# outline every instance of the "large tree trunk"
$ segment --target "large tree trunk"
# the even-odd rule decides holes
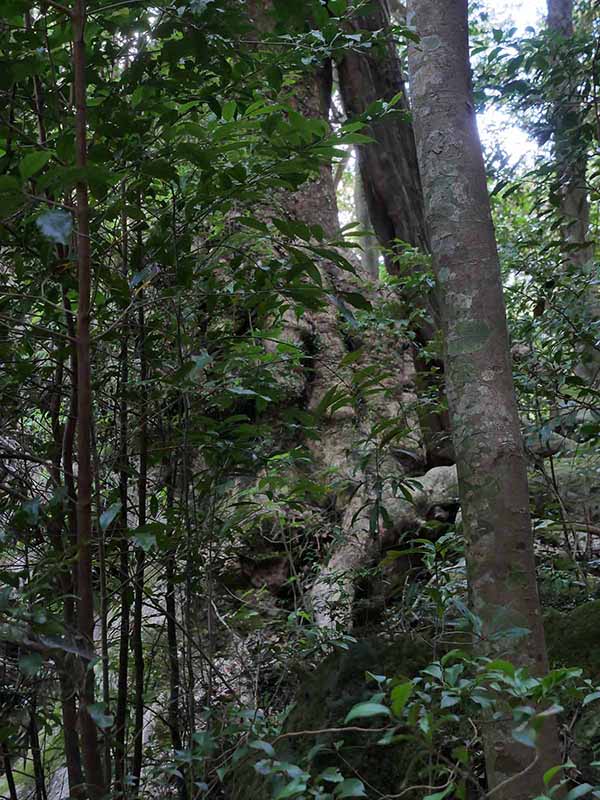
[[[387,270],[394,275],[401,271],[399,262],[405,244],[429,253],[429,237],[424,213],[422,189],[413,130],[398,48],[389,32],[373,50],[347,51],[338,63],[339,86],[346,114],[350,119],[364,114],[372,103],[379,100],[389,101],[399,96],[395,113],[370,125],[368,132],[375,142],[357,147],[359,172],[373,229],[384,251]],[[440,381],[441,365],[434,359],[423,356],[423,348],[430,344],[440,326],[433,296],[419,295],[406,298],[407,306],[416,306],[422,310],[414,330],[416,341],[414,357],[423,396],[430,394],[435,407],[441,399]],[[430,466],[452,463],[453,459],[447,415],[423,402],[420,407],[420,418]],[[353,31],[389,31],[391,22],[388,0],[373,0],[349,24]]]
[[[365,193],[372,224],[381,244],[390,248],[396,239],[428,251],[428,239],[423,208],[423,200],[413,130],[407,115],[408,107],[401,65],[395,42],[390,35],[371,55],[361,51],[347,51],[338,64],[340,91],[347,116],[351,118],[363,114],[371,103],[380,100],[389,101],[399,93],[402,99],[395,105],[400,113],[371,124],[369,132],[376,142],[358,147],[358,164],[365,188]],[[366,10],[349,23],[354,32],[387,30],[390,25],[390,15],[387,0],[373,0]]]
[[[467,548],[468,577],[474,613],[481,619],[483,653],[510,653],[514,663],[540,675],[547,671],[547,658],[536,580],[526,466],[512,375],[502,285],[483,160],[470,86],[467,0],[411,0],[408,19],[420,37],[420,43],[410,48],[409,63],[416,137],[443,326],[446,382]],[[540,734],[540,756],[534,764],[535,752],[512,739],[510,722],[485,726],[484,738],[488,780],[497,800],[528,800],[542,791],[544,770],[561,762],[556,729],[548,724]],[[528,629],[527,639],[518,641],[502,632],[520,628]]]
[[[361,331],[362,342],[350,341],[344,330],[345,322],[334,303],[328,302],[322,310],[306,312],[298,322],[291,311],[286,318],[285,337],[305,352],[305,370],[292,389],[310,411],[315,411],[327,393],[335,388],[355,397],[343,407],[320,417],[319,439],[306,441],[316,468],[333,487],[331,499],[338,517],[341,534],[336,538],[327,562],[316,579],[310,597],[316,621],[322,627],[350,627],[354,590],[354,570],[368,565],[377,548],[379,522],[374,526],[372,514],[378,491],[374,467],[361,462],[361,444],[366,438],[373,423],[385,417],[408,418],[407,427],[415,441],[400,445],[415,451],[418,461],[422,461],[422,445],[418,419],[412,408],[416,400],[413,391],[414,371],[410,354],[405,348],[398,332],[390,331],[385,341]],[[333,176],[329,165],[323,165],[318,176],[293,193],[284,193],[276,199],[286,214],[312,225],[321,225],[327,237],[336,238],[339,232],[338,210]],[[306,73],[294,88],[294,100],[297,110],[307,117],[328,118],[331,86],[330,64]],[[403,377],[389,383],[386,400],[362,394],[354,375],[368,364],[381,364],[382,360],[391,373]],[[332,296],[340,290],[364,291],[331,261],[323,258],[319,264],[323,282]],[[257,30],[267,33],[272,29],[268,0],[257,0],[249,4],[249,12]],[[365,354],[351,365],[341,363],[345,356],[361,344]],[[401,478],[404,473],[400,463],[388,466]]]

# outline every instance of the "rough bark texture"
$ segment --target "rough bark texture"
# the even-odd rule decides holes
[[[350,624],[354,592],[354,568],[367,565],[373,550],[374,538],[371,513],[377,498],[377,478],[372,467],[361,462],[360,450],[372,423],[386,417],[406,418],[406,428],[414,440],[398,445],[416,452],[418,462],[423,461],[419,421],[411,407],[416,400],[413,389],[414,373],[411,356],[397,331],[377,338],[361,331],[362,342],[350,342],[341,316],[333,303],[328,303],[322,310],[307,312],[298,322],[291,312],[286,319],[285,338],[305,352],[304,371],[292,376],[282,375],[289,401],[300,400],[310,411],[315,411],[328,390],[337,389],[355,396],[355,401],[321,417],[319,439],[306,442],[318,471],[332,486],[332,499],[341,532],[332,547],[329,560],[315,580],[310,599],[317,623],[324,627]],[[323,165],[317,178],[307,183],[296,192],[283,194],[275,200],[285,213],[306,223],[320,225],[328,237],[336,237],[339,231],[338,211],[334,182],[330,165]],[[298,111],[307,117],[328,119],[331,82],[330,70],[325,67],[302,77],[294,89],[294,102]],[[394,377],[385,388],[386,397],[363,395],[355,379],[357,372],[368,364],[385,364]],[[332,295],[341,290],[364,291],[333,263],[324,259],[318,265],[325,285]],[[249,2],[249,12],[257,30],[267,33],[271,30],[268,1]],[[342,359],[359,346],[364,348],[364,356],[350,366],[341,366]],[[392,466],[400,479],[404,473],[401,464]]]
[[[388,248],[396,238],[427,251],[428,241],[423,209],[423,200],[412,126],[405,113],[408,109],[400,60],[393,39],[389,36],[370,56],[363,52],[348,51],[338,65],[340,89],[346,113],[349,118],[363,114],[369,105],[378,100],[389,101],[399,93],[403,96],[396,107],[400,113],[371,125],[369,133],[377,142],[358,147],[358,164],[365,188],[365,194],[372,224],[380,242]],[[355,17],[349,24],[354,31],[375,31],[389,29],[390,15],[387,0],[378,0],[369,4],[366,14]]]
[[[368,133],[376,142],[357,147],[359,169],[370,219],[377,238],[387,253],[385,260],[389,272],[398,274],[399,268],[394,256],[402,253],[402,242],[429,253],[429,236],[424,214],[422,186],[419,172],[413,128],[410,119],[401,61],[393,36],[389,32],[372,51],[347,51],[338,64],[339,85],[346,115],[350,118],[362,115],[372,103],[378,100],[389,101],[400,94],[401,98],[396,104],[397,113],[369,126]],[[434,297],[407,297],[407,304],[416,303],[422,310],[421,318],[414,331],[417,345],[414,352],[415,364],[423,390],[435,398],[439,393],[440,365],[422,355],[422,349],[435,337],[439,322]],[[453,463],[447,414],[427,409],[424,404],[419,412],[430,466]],[[373,0],[349,24],[353,31],[389,31],[391,23],[388,0]]]
[[[499,265],[484,166],[471,93],[468,42],[467,0],[412,0],[409,6],[409,22],[420,36],[420,43],[410,49],[409,61],[416,139],[437,281],[445,344],[445,372],[467,549],[468,575],[473,608],[484,626],[480,646],[484,653],[500,653],[539,675],[547,671],[547,658],[536,580],[526,467],[511,369],[507,328]],[[512,739],[510,723],[486,725],[484,734],[488,780],[497,800],[528,800],[543,790],[543,771],[561,761],[556,732],[552,725],[542,730],[538,762],[531,764],[535,754]],[[515,627],[529,629],[525,642],[502,633]]]

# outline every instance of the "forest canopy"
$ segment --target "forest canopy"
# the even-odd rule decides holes
[[[447,0],[182,0],[161,5],[138,0],[0,0],[0,797],[9,800],[259,800],[368,798],[372,800],[571,800],[600,797],[600,306],[598,262],[600,106],[600,9],[594,0],[549,0],[539,26],[524,29],[501,20],[488,3]],[[497,121],[505,135],[478,135],[478,122]],[[528,148],[511,147],[512,130]]]

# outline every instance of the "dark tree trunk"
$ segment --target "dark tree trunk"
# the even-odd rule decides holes
[[[133,643],[135,678],[134,721],[134,732],[132,772],[136,793],[139,792],[143,755],[144,676],[144,661],[142,632],[145,565],[145,553],[140,547],[136,555],[133,633]],[[146,383],[148,376],[148,367],[146,355],[146,335],[144,305],[144,295],[141,291],[138,318],[141,393],[139,438],[140,444],[140,454],[138,488],[138,521],[140,528],[146,524],[147,516],[148,459],[148,443],[147,428],[148,400]],[[138,232],[138,256],[140,260],[139,269],[142,264],[142,247],[141,232]]]
[[[78,467],[77,490],[78,631],[89,652],[93,654],[94,632],[94,604],[92,574],[92,501],[91,429],[92,407],[90,343],[91,257],[88,194],[87,182],[81,178],[76,185],[77,256],[78,264],[78,301],[76,338],[78,410],[77,417],[77,459]],[[85,65],[86,59],[86,45],[84,39],[86,20],[85,0],[76,0],[72,12],[73,40],[73,75],[75,112],[76,167],[83,172],[87,164],[86,87]],[[99,751],[96,725],[87,709],[94,703],[94,675],[88,660],[84,659],[83,686],[79,711],[82,751],[87,787],[91,800],[102,797],[105,791],[103,770]]]
[[[2,742],[3,763],[4,773],[8,787],[10,800],[18,800],[18,796],[14,779],[12,768],[10,753],[6,742]]]
[[[127,767],[127,724],[129,677],[129,663],[131,592],[131,585],[129,573],[129,532],[128,528],[129,482],[128,432],[129,422],[129,410],[127,397],[129,376],[129,316],[125,315],[120,361],[121,371],[120,380],[119,421],[120,453],[119,496],[121,505],[120,522],[120,539],[119,546],[120,556],[121,608],[117,704],[115,723],[115,757],[116,797],[121,798],[126,796],[125,782]],[[123,212],[122,223],[122,274],[126,281],[128,271],[128,229],[126,216]],[[125,201],[125,191],[123,197]]]
[[[45,782],[44,768],[42,758],[37,721],[34,704],[31,710],[31,718],[29,726],[29,736],[34,770],[35,790],[36,800],[46,800],[47,796]]]
[[[381,245],[389,249],[398,240],[428,252],[429,246],[423,206],[423,199],[413,129],[407,114],[408,106],[400,59],[393,38],[389,35],[370,54],[365,51],[348,51],[338,63],[340,90],[347,117],[353,118],[363,114],[372,103],[378,100],[389,101],[400,93],[401,99],[396,106],[398,113],[372,124],[368,132],[376,143],[358,146],[358,162],[372,225]],[[390,15],[387,0],[372,0],[365,11],[348,23],[355,32],[388,30],[390,26]],[[388,256],[389,271],[394,271],[393,264]]]
[[[340,91],[347,117],[352,118],[362,115],[372,103],[378,100],[390,101],[400,94],[395,113],[370,125],[367,132],[376,141],[357,147],[358,163],[371,223],[379,242],[386,253],[385,260],[389,273],[396,274],[400,271],[396,258],[402,255],[403,243],[428,253],[430,249],[413,127],[411,123],[402,67],[396,44],[390,32],[373,51],[348,51],[338,63]],[[454,463],[447,412],[438,409],[443,400],[441,381],[443,366],[437,359],[424,355],[424,348],[431,344],[439,325],[438,314],[433,296],[419,295],[405,298],[409,313],[416,306],[422,310],[414,329],[416,340],[414,356],[422,402],[419,414],[430,466]],[[387,0],[372,0],[365,9],[349,23],[353,31],[390,31],[390,10]]]

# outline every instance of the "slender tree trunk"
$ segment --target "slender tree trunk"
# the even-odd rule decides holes
[[[560,57],[563,50],[570,47],[575,33],[573,18],[573,0],[547,0],[547,28],[554,40],[551,44],[554,54],[553,70],[562,76],[556,90],[557,96],[553,104],[552,121],[554,132],[554,145],[556,164],[556,177],[565,247],[564,254],[565,262],[581,271],[593,259],[593,248],[589,242],[590,204],[587,183],[588,156],[580,134],[580,129],[584,122],[584,114],[578,98],[579,86],[578,76],[570,77],[569,69],[565,71],[564,60]],[[597,348],[584,344],[581,349],[582,361],[579,370],[583,377],[592,380],[597,379],[600,366],[600,353]],[[591,320],[597,320],[600,315],[600,304],[596,285],[591,285],[585,299],[586,313]]]
[[[120,553],[121,608],[117,702],[117,708],[115,722],[115,748],[116,794],[119,799],[127,795],[125,784],[127,761],[126,730],[127,726],[128,696],[129,637],[131,601],[131,588],[129,574],[128,505],[129,481],[128,435],[129,412],[127,396],[129,375],[128,353],[129,345],[129,318],[126,314],[121,345],[120,362],[121,367],[119,400],[120,454],[119,494],[121,504],[119,549]],[[128,263],[128,230],[127,219],[123,211],[122,220],[122,276],[127,281]],[[123,191],[123,200],[125,203],[125,191]]]
[[[181,733],[180,707],[181,685],[176,619],[176,602],[174,578],[175,574],[175,553],[173,549],[167,553],[166,571],[166,594],[165,598],[169,667],[169,692],[168,722],[170,730],[172,747],[174,751],[180,751],[184,748]],[[167,521],[172,518],[177,472],[177,463],[173,458],[169,469],[167,489]],[[188,795],[185,775],[177,778],[177,783],[180,800],[186,800]]]
[[[507,327],[496,242],[470,85],[467,0],[411,0],[408,20],[420,37],[419,44],[411,46],[409,60],[416,138],[443,325],[446,383],[459,480],[459,488],[467,547],[468,577],[474,612],[482,621],[482,638],[479,644],[484,653],[509,655],[513,662],[539,675],[547,671],[547,657],[537,588],[526,467],[510,361]],[[532,765],[536,753],[513,740],[510,722],[486,725],[484,737],[488,781],[496,800],[528,800],[542,792],[544,771],[562,762],[555,725],[547,724],[540,735],[538,760]],[[527,638],[518,640],[503,632],[516,628],[528,629]]]
[[[13,774],[10,753],[6,742],[2,742],[3,763],[4,773],[8,787],[10,800],[18,800],[18,796]]]
[[[361,230],[367,233],[361,237],[360,243],[362,248],[361,259],[363,268],[366,276],[373,280],[377,280],[379,276],[379,256],[380,250],[377,239],[371,231],[371,221],[369,211],[367,204],[363,179],[360,171],[357,167],[354,177],[354,202],[356,218]]]
[[[70,339],[70,373],[71,387],[68,416],[65,425],[63,440],[63,471],[67,497],[67,526],[64,548],[71,562],[76,551],[77,543],[77,501],[73,463],[74,445],[77,422],[78,395],[77,390],[77,356],[75,327],[71,305],[66,288],[63,287],[63,304],[67,331]],[[73,669],[72,658],[70,655],[58,664],[59,673],[65,754],[69,783],[70,794],[77,798],[85,796],[84,781],[80,746],[77,723],[77,701],[73,678]],[[77,585],[77,574],[76,567],[72,567],[67,578],[67,591],[64,601],[63,613],[66,631],[73,632],[75,625],[74,597]]]
[[[106,532],[100,525],[98,517],[96,529],[98,546],[99,597],[100,613],[99,622],[100,626],[102,677],[102,701],[104,705],[104,712],[109,716],[111,707],[109,645],[108,637],[109,633],[109,598],[107,584]],[[100,483],[100,463],[94,424],[92,430],[93,465],[94,469],[95,502],[99,517],[102,505]],[[103,731],[104,770],[106,786],[110,786],[112,779],[112,754],[111,750],[112,738],[112,731],[108,728]]]
[[[141,547],[136,554],[134,607],[133,634],[133,643],[135,674],[134,733],[132,774],[136,793],[139,792],[143,755],[144,678],[144,662],[142,630],[145,554]],[[148,367],[146,353],[146,335],[143,291],[141,292],[138,319],[141,394],[139,439],[140,443],[140,456],[138,486],[138,522],[140,527],[144,526],[147,520],[148,452],[147,429],[148,398],[146,382],[148,377]],[[139,268],[141,269],[142,251],[141,231],[138,235],[138,256],[140,260]]]
[[[78,407],[77,422],[77,459],[78,467],[77,510],[78,582],[78,631],[89,652],[93,654],[94,634],[94,606],[92,568],[92,506],[91,423],[92,411],[90,337],[91,259],[88,193],[86,180],[80,177],[76,185],[77,257],[78,261],[78,301],[76,338]],[[76,0],[72,12],[75,115],[76,165],[79,170],[85,170],[87,163],[85,48],[84,33],[86,21],[85,0]],[[87,708],[94,704],[94,675],[89,661],[84,660],[83,684],[79,711],[82,753],[88,791],[92,800],[101,797],[105,791],[103,770],[99,752],[96,725]]]
[[[77,799],[86,797],[85,784],[83,773],[77,723],[78,718],[76,700],[76,693],[73,678],[73,674],[75,669],[74,658],[69,655],[58,664],[60,688],[61,708],[62,715],[65,759],[67,770],[70,796]]]
[[[36,800],[47,800],[45,781],[44,769],[40,745],[38,729],[34,703],[31,713],[31,717],[29,727],[29,733],[32,756],[34,770],[35,790]]]

